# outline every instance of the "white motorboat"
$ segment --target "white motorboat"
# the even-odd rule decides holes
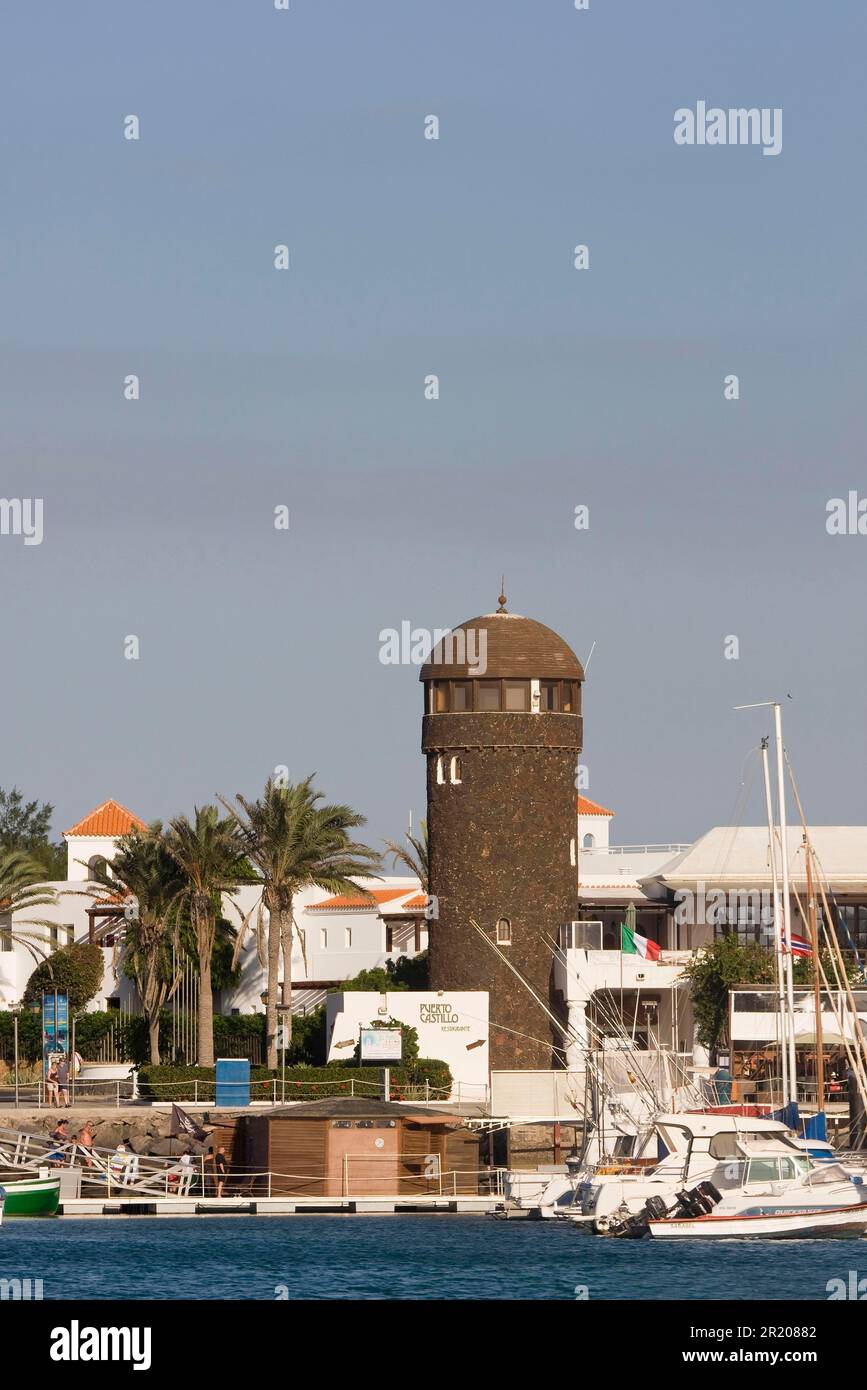
[[[817,1208],[812,1209],[739,1212],[725,1211],[721,1203],[713,1212],[690,1218],[674,1216],[648,1222],[649,1235],[657,1239],[765,1239],[823,1237],[863,1234],[867,1227],[867,1205]]]
[[[722,1191],[713,1180],[704,1179],[690,1190],[680,1185],[671,1202],[659,1193],[650,1196],[638,1212],[617,1212],[594,1228],[597,1232],[623,1238],[640,1238],[649,1234],[656,1238],[770,1238],[860,1233],[867,1229],[867,1189],[862,1176],[848,1173],[839,1163],[816,1163],[793,1145],[773,1139],[756,1142],[739,1141],[741,1157],[721,1169]]]
[[[752,1216],[863,1207],[867,1216],[867,1189],[861,1176],[845,1170],[839,1163],[814,1161],[782,1123],[761,1117],[706,1113],[661,1116],[657,1124],[660,1142],[668,1150],[655,1167],[640,1173],[598,1171],[579,1186],[579,1204],[575,1212],[585,1223],[590,1218],[596,1234],[646,1235],[649,1221],[673,1218],[698,1221],[712,1210],[716,1216]],[[689,1189],[714,1194],[708,1206],[689,1207]],[[793,1229],[791,1223],[782,1222],[782,1229]]]

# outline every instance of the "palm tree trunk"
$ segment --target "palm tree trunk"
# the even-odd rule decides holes
[[[209,896],[203,895],[204,901],[192,900],[190,913],[199,957],[199,991],[197,1015],[197,1050],[199,1066],[210,1067],[214,1066],[212,962],[215,931],[215,924],[212,919],[212,907]]]
[[[198,1065],[202,1067],[214,1067],[213,1013],[212,966],[211,957],[208,955],[200,960],[199,981],[198,1016],[197,1026],[198,1030]]]
[[[283,1011],[282,1021],[285,1032],[285,1044],[287,1051],[292,1042],[292,928],[293,914],[292,899],[289,906],[280,911],[280,939],[283,961],[282,999]]]
[[[155,1015],[151,1014],[147,1019],[149,1039],[149,1052],[151,1065],[156,1066],[160,1065],[159,1033],[160,1021],[160,1013],[158,1009]]]
[[[269,920],[267,944],[267,1003],[266,1007],[267,1067],[271,1070],[276,1070],[278,1065],[277,1047],[278,989],[279,962],[281,938],[281,928],[280,915],[276,907],[265,898],[269,911]]]

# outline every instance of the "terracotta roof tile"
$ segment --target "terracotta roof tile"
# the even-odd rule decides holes
[[[327,898],[320,902],[308,906],[307,911],[326,910],[330,911],[345,910],[368,910],[402,896],[411,890],[405,887],[386,889],[373,889],[366,895],[359,891],[358,895],[339,895]]]
[[[586,816],[597,816],[614,817],[614,812],[583,796],[580,795],[576,798],[578,814]]]
[[[118,837],[137,829],[143,830],[147,828],[145,823],[126,808],[113,800],[108,800],[92,811],[74,826],[63,832],[65,837],[75,836],[88,837]]]

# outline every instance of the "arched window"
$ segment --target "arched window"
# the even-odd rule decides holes
[[[512,940],[511,931],[511,923],[509,919],[501,918],[496,922],[496,941],[498,945],[510,945]]]
[[[460,784],[462,780],[462,763],[460,757],[454,755],[451,759],[450,770],[450,780],[452,784]]]
[[[106,874],[108,870],[107,859],[103,856],[97,855],[92,857],[88,862],[88,869],[90,877],[95,880],[98,873]]]
[[[582,847],[586,849],[590,849],[594,847],[595,843],[595,837],[591,832],[584,835],[582,843]]]
[[[442,756],[438,756],[436,762],[436,779],[438,784],[442,784],[445,782],[444,765],[444,761]]]

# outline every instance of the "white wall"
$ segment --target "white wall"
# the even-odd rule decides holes
[[[328,1061],[351,1060],[360,1028],[387,1018],[393,1018],[416,1029],[419,1037],[419,1057],[447,1061],[454,1081],[451,1099],[486,1100],[488,1081],[488,992],[391,991],[385,994],[362,992],[343,992],[330,995],[326,1002]],[[467,1047],[480,1041],[481,1046]]]

